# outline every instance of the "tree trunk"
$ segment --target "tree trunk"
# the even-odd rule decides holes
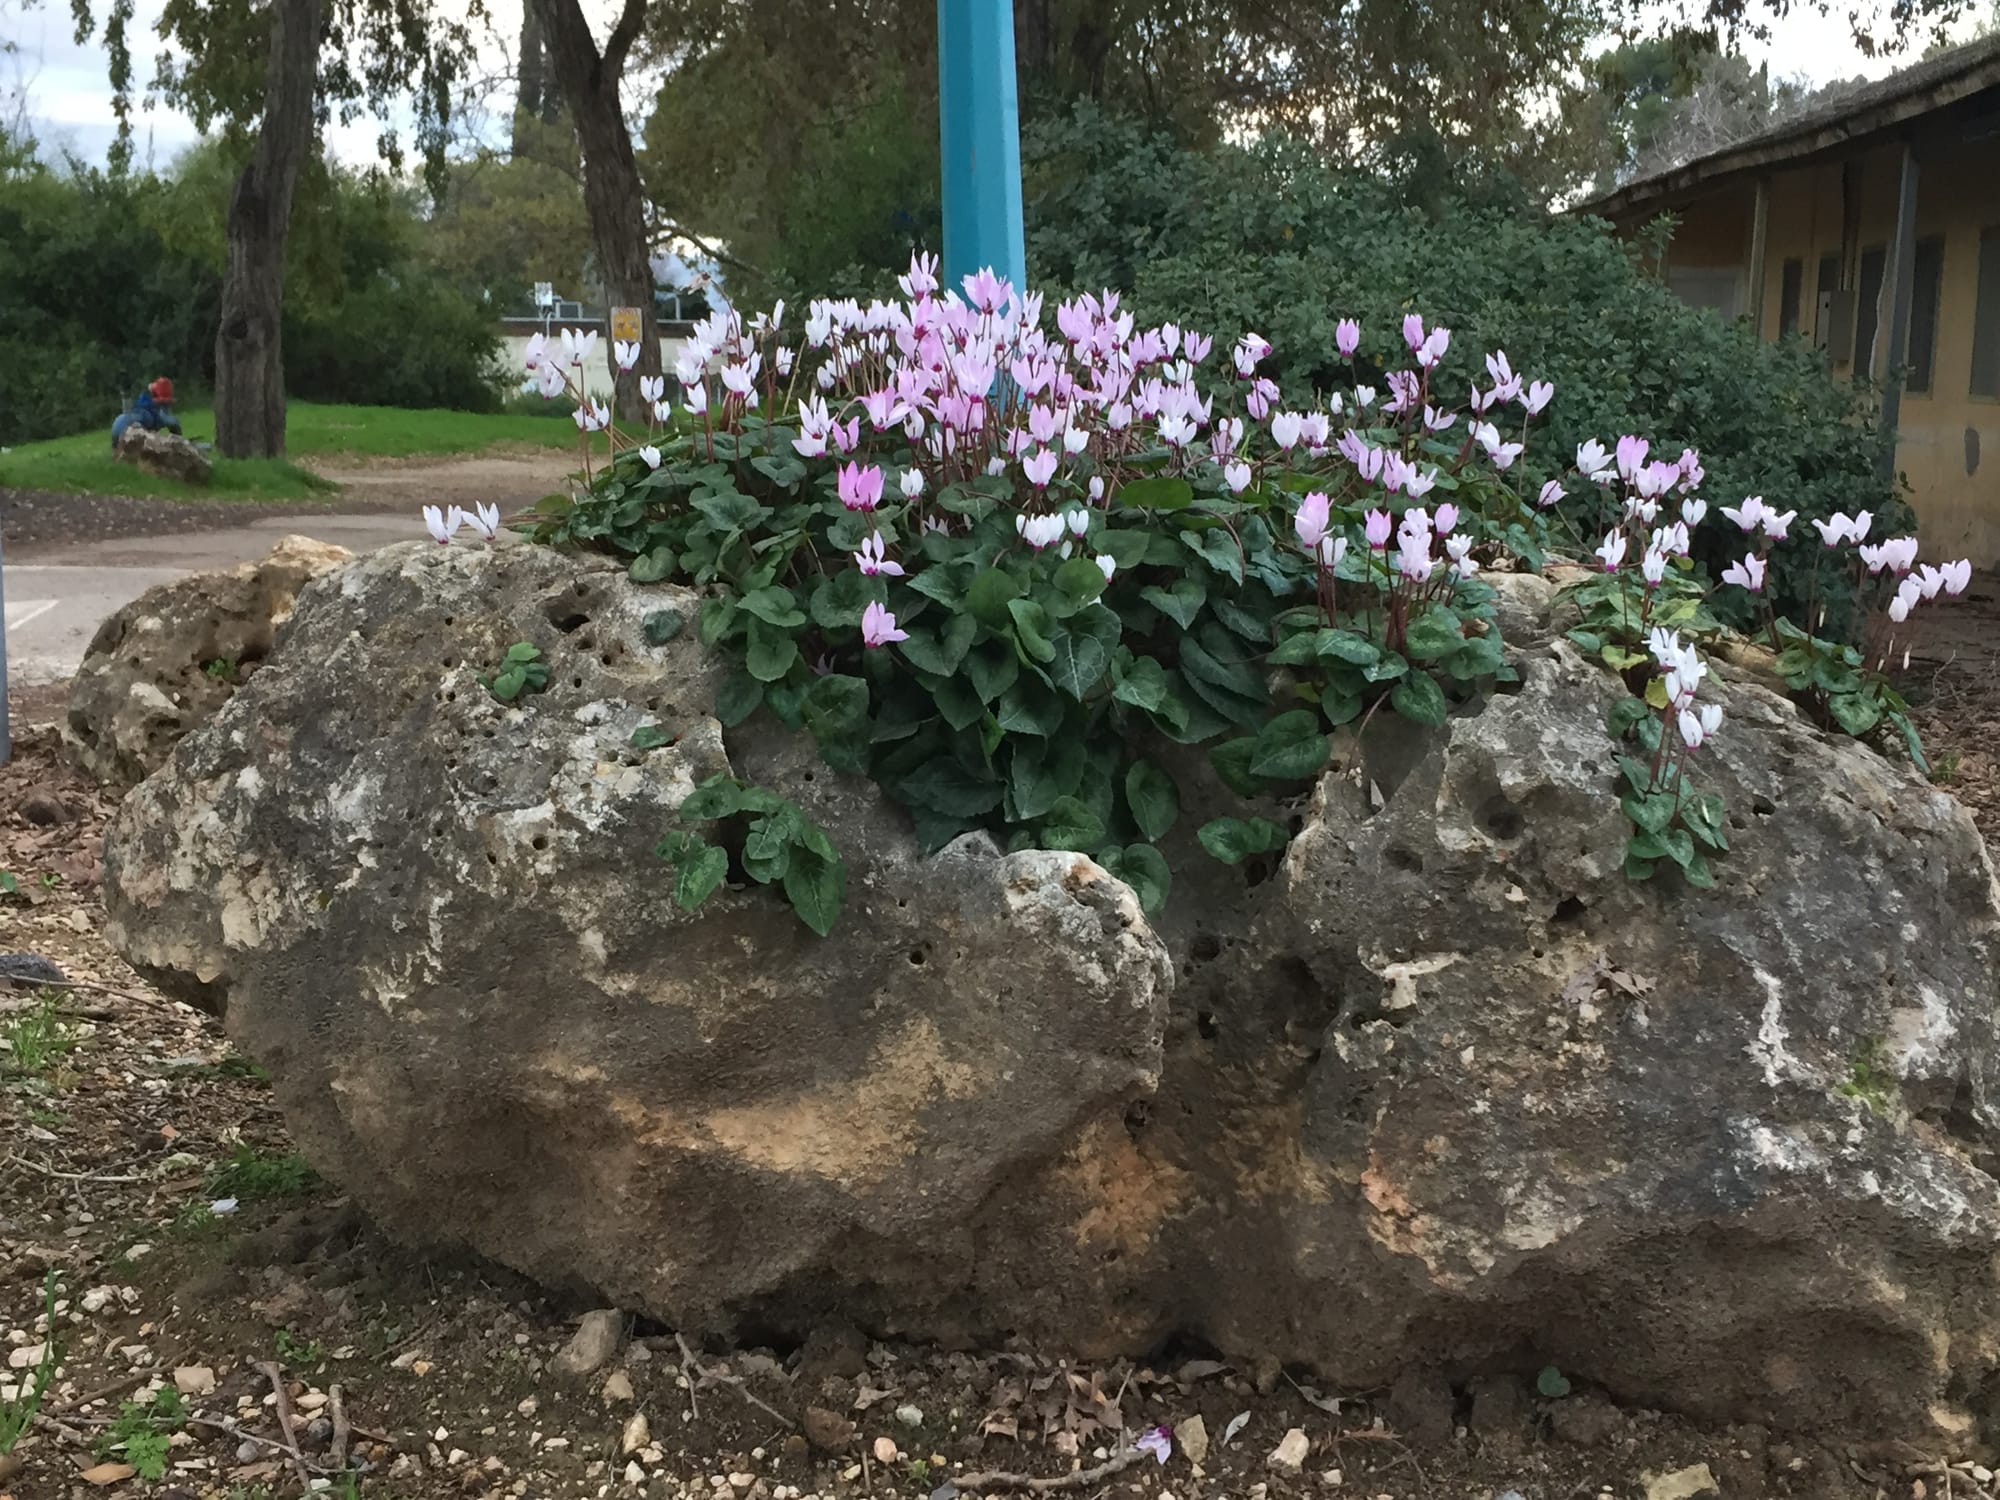
[[[281,330],[286,248],[290,215],[299,173],[312,144],[323,0],[274,0],[263,121],[255,152],[237,180],[227,212],[226,265],[216,349],[216,447],[226,457],[276,457],[284,452],[285,412]]]
[[[584,199],[598,261],[610,304],[639,307],[642,325],[640,361],[632,373],[616,377],[616,410],[621,421],[644,422],[648,404],[639,396],[638,376],[661,374],[660,337],[654,302],[642,187],[619,93],[624,62],[644,18],[645,0],[629,0],[601,56],[577,0],[529,0],[539,12],[549,62],[577,135],[584,159]]]
[[[524,155],[531,149],[532,135],[526,128],[527,122],[553,123],[559,116],[559,93],[549,75],[549,64],[540,15],[532,4],[523,8],[517,70],[517,95],[513,125],[512,148],[514,155]]]

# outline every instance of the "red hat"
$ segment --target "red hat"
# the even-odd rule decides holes
[[[154,380],[147,388],[156,401],[172,402],[174,393],[173,384],[170,378],[162,376]]]

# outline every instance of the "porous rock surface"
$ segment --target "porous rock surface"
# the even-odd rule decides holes
[[[338,546],[295,535],[282,538],[265,558],[226,569],[194,574],[156,586],[108,617],[97,630],[73,679],[67,706],[64,737],[78,766],[104,784],[130,786],[160,767],[186,732],[205,721],[270,654],[278,629],[289,617],[298,594],[307,582],[350,561],[353,554]]]
[[[123,432],[114,448],[114,459],[132,464],[143,472],[189,484],[207,485],[212,479],[212,465],[208,456],[192,442],[179,434],[132,425]]]
[[[1338,751],[1283,855],[1229,870],[1198,854],[1192,829],[1234,805],[1187,756],[1169,912],[1149,925],[1124,887],[1077,854],[1000,854],[976,836],[926,859],[873,785],[826,770],[807,743],[760,717],[724,735],[710,713],[720,672],[687,631],[655,647],[662,610],[692,620],[698,599],[549,551],[407,547],[381,552],[308,589],[275,659],[124,804],[107,845],[112,938],[146,973],[224,1012],[233,1037],[267,1067],[302,1149],[399,1237],[476,1252],[684,1327],[805,1330],[831,1314],[885,1332],[966,1342],[1021,1335],[1090,1355],[1150,1352],[1178,1334],[1368,1387],[1423,1369],[1456,1381],[1549,1365],[1618,1396],[1721,1418],[1969,1442],[1995,1417],[1995,879],[1961,807],[1858,744],[1829,740],[1748,678],[1719,689],[1731,717],[1698,773],[1730,802],[1734,842],[1714,891],[1624,881],[1614,758],[1602,724],[1619,686],[1544,629],[1518,657],[1521,688],[1430,732],[1387,721]],[[795,798],[827,828],[853,872],[842,924],[816,940],[770,892],[728,889],[685,915],[648,851],[692,785],[725,767]],[[550,661],[548,690],[502,705],[475,678],[524,638]],[[628,743],[649,722],[679,736],[651,753]]]

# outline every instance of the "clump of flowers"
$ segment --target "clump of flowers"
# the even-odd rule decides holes
[[[1494,350],[1461,400],[1445,384],[1452,332],[1413,314],[1373,347],[1353,319],[1338,324],[1335,344],[1353,379],[1305,404],[1288,404],[1267,369],[1272,347],[1253,331],[1228,341],[1169,323],[1144,328],[1110,291],[1045,307],[1042,297],[984,271],[946,289],[933,256],[916,256],[894,301],[815,300],[791,329],[783,305],[749,320],[725,304],[696,326],[675,367],[676,397],[649,381],[646,433],[627,437],[577,385],[589,335],[529,350],[542,390],[576,399],[587,488],[533,524],[537,540],[626,556],[636,580],[674,580],[708,590],[699,633],[738,664],[716,707],[726,725],[762,711],[810,732],[835,768],[870,775],[908,808],[927,847],[984,827],[1012,844],[1088,852],[1157,911],[1171,879],[1157,844],[1179,821],[1179,787],[1141,748],[1154,735],[1204,748],[1227,784],[1248,796],[1303,792],[1327,765],[1333,731],[1386,712],[1432,726],[1510,678],[1488,580],[1495,571],[1538,569],[1559,542],[1598,570],[1578,641],[1628,677],[1638,715],[1614,731],[1643,738],[1634,825],[1645,839],[1627,866],[1638,875],[1668,857],[1698,882],[1706,863],[1677,854],[1706,822],[1685,788],[1685,765],[1722,726],[1691,641],[1714,626],[1701,607],[1709,589],[1761,581],[1761,553],[1724,586],[1700,579],[1689,540],[1707,513],[1698,454],[1656,460],[1638,437],[1581,447],[1563,477],[1516,487],[1534,424],[1557,394]],[[1230,861],[1264,859],[1284,842],[1277,825],[1223,817],[1200,829],[1202,844]],[[1613,513],[1599,535],[1559,537],[1593,489]],[[590,470],[589,443],[601,431],[608,458]]]

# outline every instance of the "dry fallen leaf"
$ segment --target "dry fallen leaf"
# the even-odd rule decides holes
[[[1244,1411],[1231,1419],[1224,1429],[1222,1440],[1224,1447],[1229,1446],[1250,1420],[1250,1412]]]
[[[135,1476],[137,1471],[131,1464],[108,1462],[84,1470],[79,1477],[92,1485],[102,1487],[121,1482]]]

